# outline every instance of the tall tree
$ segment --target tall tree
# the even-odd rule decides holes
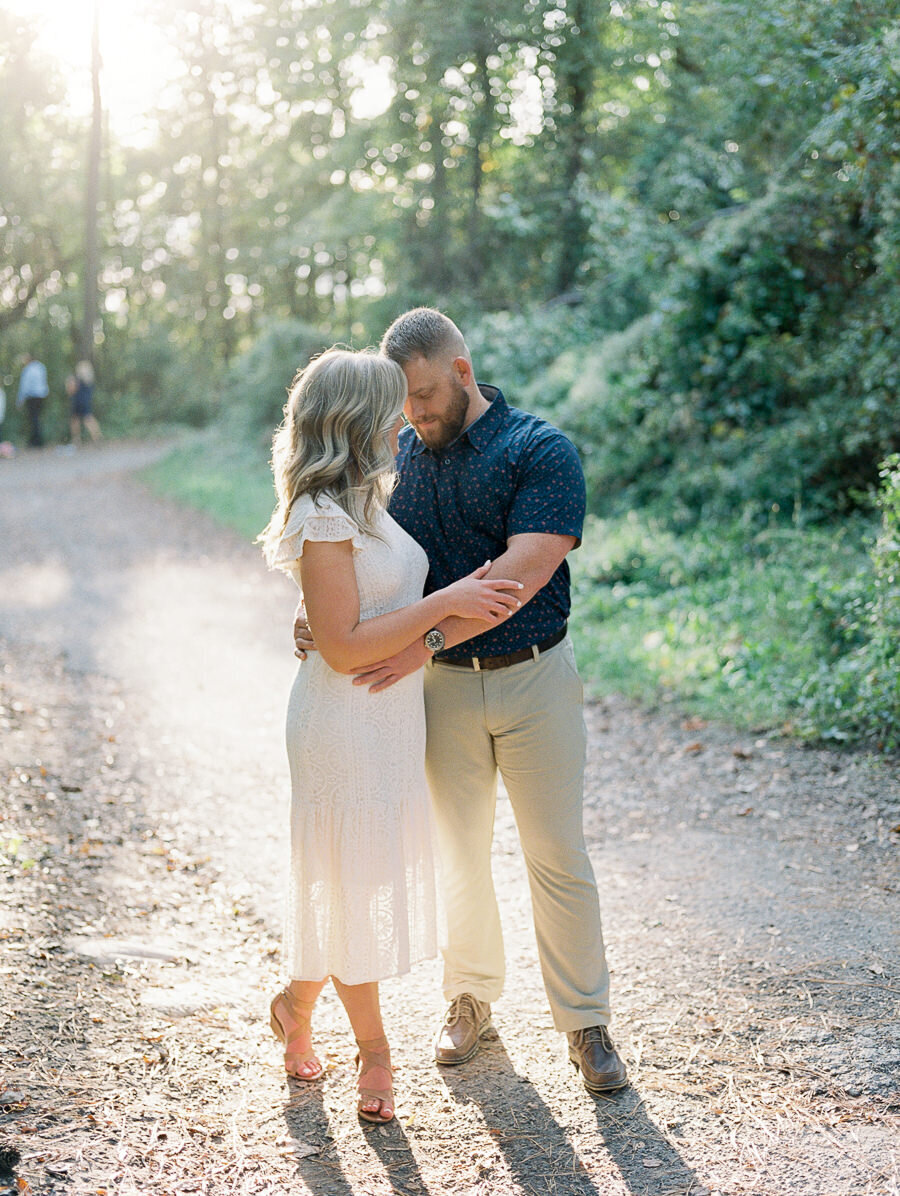
[[[103,119],[100,84],[101,66],[99,0],[94,0],[92,18],[91,51],[92,115],[87,164],[85,216],[84,263],[83,290],[84,302],[80,342],[80,357],[93,363],[95,334],[98,317],[98,278],[100,269],[99,252],[99,196]]]
[[[547,118],[547,130],[551,135],[560,163],[557,186],[558,241],[555,288],[558,293],[567,292],[574,286],[587,253],[590,225],[590,217],[584,194],[592,163],[596,158],[597,122],[595,110],[595,81],[600,55],[600,27],[599,6],[592,0],[564,0],[557,6],[550,6],[545,13],[546,32],[542,55],[553,63],[554,75],[554,100]]]

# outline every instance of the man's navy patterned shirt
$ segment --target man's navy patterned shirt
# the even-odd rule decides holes
[[[532,414],[508,406],[499,388],[480,386],[491,406],[447,447],[434,453],[408,427],[401,433],[397,461],[399,480],[390,500],[390,514],[425,549],[430,567],[425,593],[444,587],[506,551],[508,537],[531,532],[573,536],[580,543],[585,512],[585,483],[575,447],[558,429]],[[466,657],[503,655],[542,641],[561,628],[570,611],[570,576],[564,560],[548,583],[524,607],[499,626],[439,654],[443,659],[458,660]]]

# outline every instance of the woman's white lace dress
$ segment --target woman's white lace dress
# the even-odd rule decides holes
[[[292,784],[291,827],[291,866],[284,946],[291,978],[311,981],[333,976],[350,985],[405,973],[413,963],[436,954],[436,921],[432,835],[424,771],[425,727],[422,670],[378,693],[352,684],[352,677],[334,672],[315,651],[300,666],[289,699],[286,734]],[[295,501],[275,559],[300,583],[299,561],[305,541],[351,541],[363,620],[407,605],[421,598],[428,567],[425,551],[383,511],[375,523],[383,541],[365,533],[334,501],[320,496],[317,505],[307,495]]]

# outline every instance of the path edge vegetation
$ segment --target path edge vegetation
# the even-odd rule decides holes
[[[666,704],[688,715],[720,719],[744,728],[777,731],[806,739],[893,753],[900,747],[900,460],[896,454],[882,464],[873,513],[826,525],[771,519],[760,526],[750,514],[675,531],[651,509],[631,509],[616,515],[588,514],[583,545],[569,557],[573,574],[573,636],[590,697],[619,692],[647,706]],[[190,437],[141,476],[152,490],[203,511],[243,537],[253,540],[269,518],[274,494],[262,439],[242,436],[233,421]]]

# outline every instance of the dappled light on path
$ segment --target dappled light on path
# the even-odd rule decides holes
[[[27,1153],[70,1175],[73,1196],[106,1190],[191,1191],[202,1176],[210,1196],[603,1196],[885,1194],[896,1184],[897,1077],[899,1068],[895,826],[900,824],[900,785],[883,764],[640,710],[617,698],[590,708],[586,835],[599,884],[612,978],[614,1039],[628,1064],[632,1087],[604,1099],[586,1095],[550,1018],[537,964],[525,867],[509,802],[500,792],[495,826],[494,871],[507,948],[507,982],[481,1051],[462,1068],[439,1070],[429,1045],[444,1010],[437,960],[383,985],[382,1002],[396,1070],[397,1124],[362,1128],[355,1115],[353,1039],[338,1000],[327,988],[315,1011],[314,1039],[327,1071],[317,1086],[288,1082],[267,1023],[268,997],[282,981],[278,941],[286,848],[288,784],[282,737],[283,704],[296,665],[290,647],[293,587],[266,570],[256,549],[202,517],[151,497],[131,473],[135,455],[107,446],[92,456],[98,473],[52,456],[0,477],[0,572],[15,583],[0,595],[0,766],[7,796],[0,827],[0,931],[10,995],[0,1011],[15,1095],[9,1124],[29,1127]]]

